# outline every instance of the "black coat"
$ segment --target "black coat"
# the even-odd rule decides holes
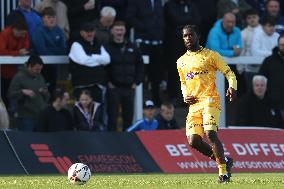
[[[237,114],[236,119],[237,125],[246,126],[260,126],[275,127],[284,128],[283,123],[281,119],[281,115],[279,109],[274,106],[269,98],[265,96],[263,99],[259,99],[252,93],[245,95],[242,99],[240,99],[237,109]]]
[[[273,103],[276,104],[282,109],[284,108],[284,81],[283,77],[284,73],[284,56],[280,56],[278,52],[278,48],[275,48],[272,55],[266,58],[265,59],[260,68],[259,74],[266,76],[268,80],[267,87],[267,93],[269,98],[272,99]]]
[[[151,4],[151,0],[129,0],[126,15],[126,19],[131,26],[134,27],[135,31],[135,39],[140,38],[144,40],[163,40],[164,38],[164,19],[163,0],[161,0],[162,4],[154,10],[153,9]]]
[[[108,80],[107,76],[107,72],[105,66],[101,65],[93,67],[89,67],[84,65],[81,65],[75,62],[70,58],[70,70],[72,77],[72,82],[73,86],[87,85],[96,84],[106,85],[106,84]],[[82,45],[82,46],[84,50],[87,55],[98,54],[102,53],[101,52],[100,47],[101,49],[101,44],[95,40],[92,46],[88,41],[86,41],[81,37],[75,42],[77,42]]]
[[[124,41],[126,42],[120,44],[113,41],[111,41],[107,47],[107,51],[108,51],[111,57],[111,62],[107,67],[109,80],[113,84],[118,87],[125,87],[130,88],[133,83],[137,84],[137,85],[141,83],[143,81],[144,77],[144,66],[141,54],[138,48],[132,43],[128,41]]]
[[[39,124],[37,128],[35,128],[35,131],[44,132],[52,132],[61,131],[72,130],[74,129],[73,120],[71,113],[68,110],[64,109],[59,110],[61,111],[57,111],[51,106],[49,106],[40,113],[39,118]]]

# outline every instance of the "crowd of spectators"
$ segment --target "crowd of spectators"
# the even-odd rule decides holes
[[[237,106],[236,124],[247,126],[253,125],[270,126],[284,128],[284,80],[280,78],[284,73],[284,31],[283,2],[276,0],[115,0],[38,0],[33,7],[31,0],[18,0],[18,7],[5,17],[5,27],[0,34],[0,55],[17,56],[30,56],[24,66],[8,65],[1,65],[1,96],[10,114],[16,121],[17,129],[25,131],[58,131],[71,129],[97,131],[116,131],[120,122],[124,131],[166,129],[175,129],[179,128],[174,117],[174,106],[183,105],[179,79],[176,67],[176,61],[186,50],[183,43],[181,33],[182,27],[188,24],[199,26],[201,35],[201,43],[204,47],[217,51],[224,57],[255,56],[266,57],[261,66],[248,64],[230,65],[237,76],[239,88]],[[70,73],[73,90],[70,94],[57,86],[59,68],[57,64],[51,65],[45,65],[39,55],[67,55],[70,61],[69,68],[66,72]],[[150,99],[144,102],[144,118],[133,125],[134,99],[136,86],[144,82],[150,91]],[[149,55],[149,64],[143,64],[142,55]],[[76,100],[72,108],[68,106],[70,96]],[[161,83],[166,83],[167,90],[161,91]],[[260,107],[250,109],[246,107],[251,103],[250,107]],[[118,118],[121,111],[122,121]]]

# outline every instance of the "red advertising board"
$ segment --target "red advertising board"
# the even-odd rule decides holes
[[[226,155],[234,158],[234,165],[233,172],[284,172],[284,130],[262,129],[222,129],[217,133],[223,143]],[[136,133],[147,150],[165,174],[166,173],[179,173],[202,172],[216,172],[217,167],[215,162],[204,156],[189,146],[186,139],[184,130],[168,130],[166,131],[138,132]]]

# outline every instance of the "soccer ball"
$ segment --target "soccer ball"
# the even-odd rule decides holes
[[[88,166],[82,163],[74,163],[68,170],[68,180],[71,184],[80,185],[87,183],[91,176],[91,172]]]

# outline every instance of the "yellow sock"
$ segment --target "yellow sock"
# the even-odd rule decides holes
[[[219,171],[219,175],[226,175],[227,174],[226,165],[227,164],[220,164],[218,165]]]

